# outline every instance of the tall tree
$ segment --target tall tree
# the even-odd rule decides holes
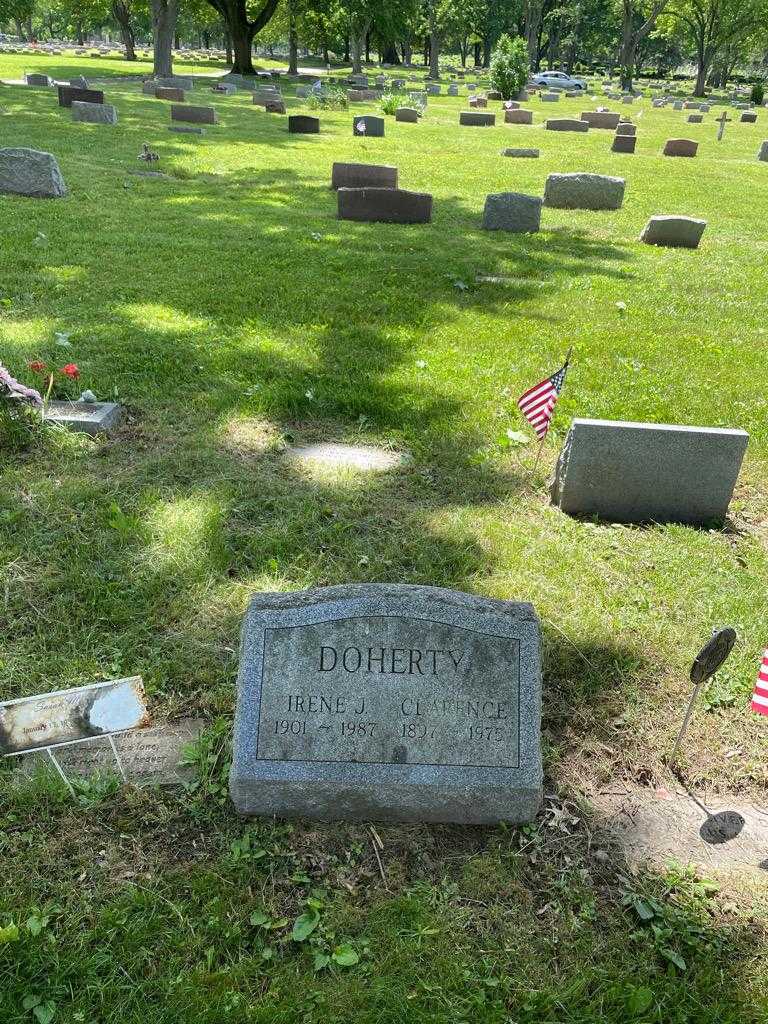
[[[253,40],[256,34],[270,21],[278,5],[279,0],[263,0],[255,5],[247,0],[206,0],[221,16],[231,37],[233,50],[233,72],[242,75],[255,75],[252,57]]]
[[[135,33],[133,19],[133,13],[131,0],[111,0],[111,13],[118,27],[125,50],[125,60],[130,61],[136,61],[135,44]]]
[[[669,0],[619,0],[622,19],[620,57],[621,75],[621,87],[626,91],[632,90],[638,44],[648,35],[655,26],[659,17],[663,12]]]
[[[707,80],[714,65],[728,48],[739,48],[762,26],[768,26],[768,0],[671,0],[668,16],[678,24],[696,54],[697,72],[694,95],[699,97],[704,96]]]
[[[178,0],[150,0],[153,36],[153,71],[155,76],[160,77],[172,75],[173,45],[179,10]]]

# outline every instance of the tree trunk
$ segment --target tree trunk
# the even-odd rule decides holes
[[[252,60],[252,44],[255,31],[249,24],[243,10],[243,17],[241,22],[231,25],[233,52],[234,57],[232,69],[233,73],[243,75],[251,75],[255,76],[256,72]]]
[[[252,60],[253,37],[268,23],[277,8],[278,0],[265,0],[254,20],[249,20],[246,8],[246,0],[208,0],[209,4],[214,8],[224,21],[232,42],[233,54],[232,72],[241,75],[256,75]]]
[[[402,43],[403,63],[409,66],[412,62],[412,48],[410,40]]]
[[[437,16],[434,4],[430,4],[429,14],[429,78],[435,80],[439,79],[440,36],[437,23]]]
[[[167,77],[172,74],[173,66],[173,60],[172,43],[175,31],[178,12],[178,0],[151,0],[151,9],[154,51],[153,66],[153,73],[155,77]]]
[[[525,15],[525,36],[529,57],[530,68],[536,69],[539,62],[539,41],[543,11],[543,0],[528,0]]]
[[[201,34],[202,46],[204,49],[209,50],[211,47],[211,39],[209,30],[203,29]]]
[[[357,74],[362,74],[362,58],[365,45],[365,39],[366,33],[364,32],[358,35],[354,34],[351,36],[350,43],[352,67],[352,73]]]
[[[478,42],[474,42],[474,67],[476,68],[481,66],[481,44]]]
[[[370,63],[370,32],[366,32],[365,39],[365,59],[366,63]]]
[[[396,65],[400,65],[400,60],[395,43],[388,42],[384,44],[381,56],[381,62]]]
[[[289,46],[289,59],[288,74],[294,76],[298,75],[298,41],[296,24],[295,9],[293,0],[288,0],[289,30],[288,28]]]
[[[350,41],[349,36],[346,36],[344,42],[344,63],[348,63],[351,61],[350,48]]]
[[[624,16],[622,28],[621,46],[619,60],[620,64],[621,88],[626,92],[631,92],[633,87],[634,67],[637,40],[633,31],[631,7],[625,3],[624,8]]]
[[[131,22],[131,11],[127,3],[122,0],[112,0],[112,14],[119,27],[121,36],[125,49],[125,59],[128,61],[136,61],[134,31]]]
[[[78,45],[82,47],[84,44],[84,31],[82,23],[78,21],[75,25],[75,32],[76,38]]]
[[[460,48],[460,56],[462,68],[466,68],[467,56],[468,58],[469,44],[466,36],[460,40],[459,46]]]
[[[225,27],[224,34],[224,41],[226,54],[226,58],[225,62],[228,67],[232,67],[233,63],[233,52],[231,35]]]

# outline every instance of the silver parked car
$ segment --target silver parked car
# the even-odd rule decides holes
[[[586,90],[586,84],[583,79],[571,77],[571,76],[562,72],[554,71],[546,71],[532,76],[532,82],[537,85],[543,86],[551,89],[574,90]]]

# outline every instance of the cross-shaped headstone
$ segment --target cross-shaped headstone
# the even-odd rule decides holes
[[[732,119],[727,116],[727,112],[728,111],[724,110],[720,117],[716,119],[719,124],[717,139],[718,141],[722,140],[725,128],[726,123],[730,122]]]

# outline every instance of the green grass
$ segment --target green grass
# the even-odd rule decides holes
[[[55,152],[71,194],[55,203],[0,196],[0,359],[23,377],[28,359],[78,363],[84,386],[127,405],[127,424],[110,443],[56,437],[22,452],[6,448],[0,466],[0,699],[141,672],[156,716],[232,716],[239,625],[249,593],[365,580],[425,583],[536,604],[545,635],[544,737],[549,790],[569,799],[615,778],[655,783],[679,722],[689,662],[714,625],[732,623],[741,637],[726,674],[695,718],[683,755],[683,777],[698,788],[761,798],[766,782],[763,722],[748,712],[747,701],[765,634],[767,420],[765,392],[767,166],[755,159],[767,125],[731,125],[718,145],[713,113],[699,126],[642,102],[636,156],[610,153],[611,133],[545,134],[541,121],[594,106],[588,102],[533,103],[538,127],[459,128],[464,99],[433,98],[420,125],[387,123],[386,139],[353,139],[351,118],[376,104],[322,115],[320,136],[288,136],[284,118],[196,87],[194,101],[216,105],[221,122],[200,139],[169,134],[168,106],[117,80],[106,89],[121,118],[116,128],[73,124],[50,90],[2,89],[1,142]],[[9,1022],[33,1020],[25,995],[54,1000],[59,1020],[236,1021],[763,1021],[764,907],[702,894],[690,879],[628,875],[591,859],[584,822],[576,850],[563,850],[546,822],[530,834],[542,856],[530,861],[525,831],[391,828],[384,833],[389,891],[383,891],[365,828],[253,825],[270,852],[267,864],[231,861],[230,844],[244,829],[226,808],[203,808],[185,798],[125,792],[74,809],[59,792],[0,799],[1,924],[20,923],[21,939],[0,949],[0,1011]],[[548,505],[543,481],[573,415],[744,427],[752,439],[727,530],[604,527],[570,521]],[[484,195],[509,190],[540,194],[548,172],[581,170],[627,176],[625,208],[613,214],[544,210],[542,233],[527,238],[480,230]],[[395,163],[403,187],[434,194],[434,221],[429,227],[339,223],[328,184],[333,160]],[[513,398],[559,363],[571,343],[575,360],[535,486],[528,486],[533,448],[509,451],[497,442],[507,428],[520,429]],[[361,440],[412,451],[413,464],[381,477],[300,471],[281,454],[288,440]],[[323,948],[352,942],[362,963],[313,973],[311,959],[278,928],[273,961],[262,959],[263,936],[247,920],[260,906],[290,921],[301,911],[308,886],[323,890]],[[709,223],[698,252],[654,249],[636,241],[653,213],[702,215]],[[626,892],[660,897],[659,936],[620,902]],[[112,62],[35,58],[37,67],[66,78]],[[700,139],[697,160],[660,157],[666,137]],[[157,151],[167,180],[136,177],[143,142]],[[502,146],[539,145],[539,161],[501,159]],[[0,77],[20,78],[31,58],[2,56]],[[23,925],[36,909],[51,920],[36,936]],[[508,277],[507,285],[477,284],[478,273]],[[684,955],[686,972],[672,966],[662,948]],[[69,333],[70,349],[57,348],[54,332]]]

